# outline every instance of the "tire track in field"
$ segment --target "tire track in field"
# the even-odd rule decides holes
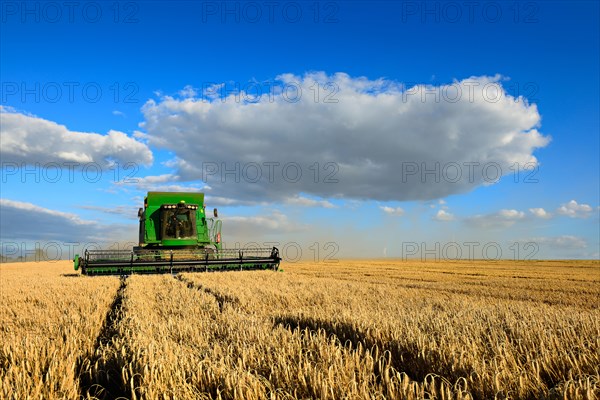
[[[122,370],[128,363],[128,355],[121,352],[117,347],[115,342],[120,339],[119,326],[123,318],[123,305],[124,293],[127,286],[126,276],[121,276],[120,285],[105,318],[103,325],[96,339],[93,352],[79,359],[78,365],[80,394],[83,398],[114,399],[121,398],[131,399],[132,393],[128,383],[123,381]]]
[[[212,296],[217,302],[220,311],[222,314],[225,304],[229,304],[235,308],[236,308],[240,305],[240,301],[237,297],[226,294],[221,293],[218,291],[194,282],[178,274],[179,275],[173,275],[175,279],[185,284],[188,288],[197,290],[202,291]]]

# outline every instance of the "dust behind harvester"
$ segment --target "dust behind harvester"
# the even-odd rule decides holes
[[[222,249],[221,231],[222,223],[215,208],[213,217],[207,217],[203,193],[167,192],[149,192],[144,201],[144,207],[139,209],[139,246],[129,250],[86,250],[82,256],[75,255],[74,262],[75,271],[81,268],[82,274],[91,275],[146,273],[168,273],[202,271],[268,269],[277,270],[281,259],[277,248]]]

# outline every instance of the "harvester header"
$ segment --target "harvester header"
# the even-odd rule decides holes
[[[81,268],[82,274],[95,275],[143,273],[166,273],[226,270],[278,269],[281,259],[277,248],[222,249],[221,236],[222,223],[215,207],[212,217],[207,217],[203,193],[193,192],[149,192],[144,200],[144,207],[138,210],[139,226],[139,245],[130,250],[86,250],[82,256],[75,255],[74,262],[75,271]]]

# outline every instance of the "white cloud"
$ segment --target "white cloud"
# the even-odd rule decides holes
[[[179,95],[184,98],[191,98],[197,96],[198,94],[197,90],[190,85],[186,85],[183,89],[178,92]]]
[[[562,205],[557,209],[557,213],[563,215],[573,218],[586,218],[591,217],[593,209],[590,205],[586,204],[579,204],[574,200],[572,200],[567,203]]]
[[[497,214],[500,218],[508,220],[515,220],[523,218],[525,214],[521,211],[519,211],[512,209],[502,209]]]
[[[259,202],[247,201],[218,196],[207,195],[205,190],[205,202],[207,205],[207,207],[222,206],[249,206],[266,205],[266,202]]]
[[[176,181],[179,177],[175,175],[171,174],[161,174],[163,175],[147,176],[138,178],[134,178],[133,182],[141,185],[145,185],[160,184]]]
[[[292,221],[284,214],[278,211],[273,211],[271,215],[266,216],[262,215],[248,216],[220,216],[223,222],[223,234],[237,238],[251,239],[257,237],[257,235],[262,235],[274,233],[283,233],[300,232],[309,228],[304,225],[300,225]]]
[[[94,162],[103,165],[109,165],[111,159],[124,163],[129,162],[146,165],[152,164],[153,158],[152,152],[147,146],[122,132],[111,130],[105,135],[94,133],[71,131],[66,126],[34,116],[13,112],[10,108],[0,107],[0,116],[2,128],[2,139],[0,147],[0,154],[4,162],[33,163],[65,162],[88,163]]]
[[[152,191],[179,192],[201,191],[205,191],[209,188],[202,183],[177,183],[179,180],[179,176],[172,174],[161,174],[163,175],[148,176],[119,181],[114,183],[115,186],[126,189],[130,188],[144,192]]]
[[[176,98],[165,96],[158,101],[150,100],[143,106],[145,138],[150,145],[165,148],[175,153],[175,174],[185,181],[202,180],[215,189],[215,194],[228,198],[255,201],[284,201],[301,193],[322,198],[374,199],[383,201],[424,200],[441,198],[451,194],[466,192],[486,182],[496,170],[489,168],[483,173],[485,166],[498,166],[502,174],[511,174],[510,165],[538,162],[532,152],[550,142],[537,131],[541,119],[536,106],[506,93],[500,84],[501,77],[473,77],[442,86],[416,86],[407,89],[397,82],[380,79],[354,78],[342,73],[329,76],[323,73],[309,73],[303,76],[283,75],[278,77],[279,86],[292,85],[300,88],[302,96],[294,103],[279,94],[272,96],[266,93],[252,102],[238,100],[249,97],[231,95],[225,98],[211,96]],[[262,168],[259,179],[244,177],[244,168],[254,163]],[[296,181],[296,168],[287,175],[281,170],[289,163],[296,163],[302,173]],[[208,164],[219,166],[218,174],[208,176],[204,167]],[[279,163],[271,177],[265,163]],[[239,165],[240,174],[224,175],[223,171],[235,169]],[[423,171],[437,168],[438,173],[421,175]],[[315,85],[323,89],[315,102]],[[501,98],[489,101],[496,88]],[[456,100],[449,93],[462,92]],[[429,92],[438,92],[439,102]],[[464,163],[480,163],[471,168]],[[456,165],[461,175],[456,179]],[[419,169],[411,174],[409,168]]]
[[[86,210],[99,211],[103,213],[122,216],[127,219],[138,220],[137,212],[143,203],[143,201],[141,201],[139,206],[131,206],[119,205],[111,207],[98,206],[90,205],[84,205],[78,207]]]
[[[552,215],[543,208],[530,208],[529,211],[536,217],[544,219],[548,219],[552,217]]]
[[[451,221],[455,220],[455,216],[453,214],[442,209],[441,208],[433,218],[434,220],[448,222],[446,221]]]
[[[536,243],[539,245],[547,246],[552,248],[569,249],[581,249],[587,247],[587,241],[583,238],[571,235],[562,235],[564,236],[552,237],[535,237],[528,240],[526,242]]]
[[[379,206],[380,209],[387,214],[393,216],[401,216],[404,214],[404,210],[400,207],[395,207],[397,208],[386,206]]]
[[[512,209],[502,209],[497,212],[489,214],[472,216],[465,219],[465,222],[473,227],[486,229],[495,228],[506,228],[514,225],[517,221],[522,220],[525,216],[524,212]]]
[[[26,212],[24,213],[30,212],[40,214],[45,214],[50,216],[62,218],[69,221],[74,224],[79,225],[85,225],[94,224],[94,221],[88,221],[80,219],[80,217],[75,214],[71,213],[67,213],[59,211],[53,210],[38,206],[34,204],[26,202],[15,201],[7,199],[0,199],[0,209],[5,208],[3,209],[10,208],[19,210]],[[20,212],[17,214],[21,215],[24,214]]]
[[[180,182],[180,177],[173,174],[163,174],[161,175],[148,176],[113,182],[115,188],[118,188],[126,191],[131,190],[139,191],[143,193],[152,191],[175,192],[201,192],[205,194],[205,201],[207,205],[211,207],[218,206],[234,206],[243,205],[252,206],[261,204],[265,205],[266,203],[236,199],[220,196],[210,195],[212,188],[201,182]]]
[[[121,238],[133,241],[137,240],[137,225],[114,224],[110,225],[100,223],[96,221],[84,220],[75,214],[50,209],[31,203],[4,199],[0,199],[0,239],[5,242],[25,240],[33,240],[58,241],[63,243],[84,243],[88,242],[105,243],[113,240],[117,241]]]
[[[304,207],[312,207],[333,208],[337,208],[334,204],[326,200],[318,200],[312,199],[305,197],[299,196],[295,196],[289,198],[285,200],[285,202],[292,205],[296,205]]]

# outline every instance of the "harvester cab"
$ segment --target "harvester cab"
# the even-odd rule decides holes
[[[74,266],[77,271],[80,267],[84,275],[146,273],[174,273],[184,271],[195,271],[270,269],[277,270],[281,259],[277,248],[264,248],[226,249],[222,248],[221,233],[222,223],[215,208],[212,217],[207,219],[203,193],[167,192],[149,192],[144,201],[144,207],[139,209],[139,245],[131,250],[85,250],[83,256],[75,255]]]
[[[193,210],[197,208],[197,205],[186,205],[183,199],[178,205],[164,205],[161,209],[161,219],[162,237],[174,240],[179,240],[194,239],[197,231],[194,216],[195,212]]]

